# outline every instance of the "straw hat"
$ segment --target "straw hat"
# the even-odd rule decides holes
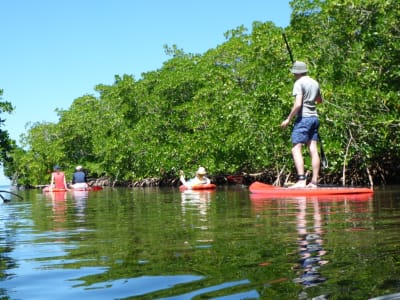
[[[199,168],[196,173],[196,174],[201,175],[205,175],[207,173],[204,167],[199,167]]]

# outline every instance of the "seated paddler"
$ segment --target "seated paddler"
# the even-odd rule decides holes
[[[209,184],[211,183],[210,179],[206,176],[207,173],[205,168],[203,167],[199,167],[195,174],[195,177],[187,181],[185,179],[184,173],[181,169],[180,174],[180,180],[183,185],[188,186],[198,185],[205,184]]]

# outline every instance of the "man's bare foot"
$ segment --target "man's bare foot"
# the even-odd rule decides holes
[[[306,180],[298,180],[296,183],[288,187],[289,188],[305,188],[306,186]]]
[[[316,188],[319,186],[315,183],[311,182],[307,185],[307,188]]]

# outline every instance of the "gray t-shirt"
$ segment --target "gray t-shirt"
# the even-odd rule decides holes
[[[309,117],[314,116],[318,117],[316,106],[316,99],[319,94],[320,96],[320,90],[318,82],[307,75],[306,75],[299,78],[295,83],[293,89],[293,96],[296,96],[302,93],[303,97],[302,109],[298,112],[298,117]]]

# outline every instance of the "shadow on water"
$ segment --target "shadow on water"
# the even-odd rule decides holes
[[[212,192],[180,192],[174,188],[110,189],[94,192],[74,192],[42,193],[38,191],[21,191],[17,193],[25,200],[11,201],[0,206],[0,297],[11,299],[170,299],[353,299],[366,299],[399,292],[400,272],[398,264],[398,231],[400,227],[400,190],[383,190],[367,197],[270,198],[250,195],[244,186],[220,187]]]

